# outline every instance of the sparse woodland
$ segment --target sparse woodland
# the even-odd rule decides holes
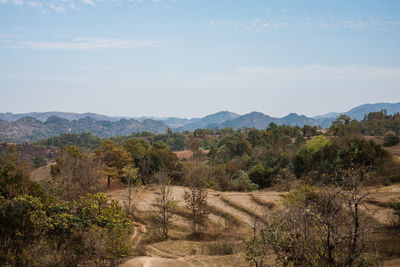
[[[36,142],[43,147],[58,147],[56,161],[50,162],[49,177],[35,182],[29,178],[33,168],[46,168],[46,159],[37,159],[31,164],[22,161],[14,146],[0,154],[0,266],[115,266],[131,260],[140,262],[141,257],[155,256],[173,264],[183,263],[195,265],[200,262],[216,266],[373,266],[400,257],[400,197],[384,200],[378,191],[400,183],[400,164],[389,148],[397,146],[400,126],[399,114],[387,116],[384,111],[369,114],[360,123],[345,116],[339,117],[324,134],[318,127],[306,126],[302,128],[272,124],[265,130],[249,129],[198,129],[192,132],[174,133],[170,130],[164,134],[143,133],[104,139],[85,133],[64,135]],[[379,209],[388,213],[388,221],[380,220]],[[379,144],[364,135],[380,136],[383,141]],[[186,150],[189,156],[179,158],[174,151]]]

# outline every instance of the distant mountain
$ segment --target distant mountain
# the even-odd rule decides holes
[[[243,128],[244,127],[251,128],[253,127],[259,129],[263,129],[267,128],[270,123],[274,123],[280,125],[300,126],[301,127],[305,125],[317,126],[320,124],[316,120],[307,117],[303,115],[299,115],[294,113],[292,113],[282,118],[274,118],[259,112],[253,112],[240,116],[232,120],[226,121],[218,126],[218,128],[231,127],[235,129]]]
[[[279,120],[278,124],[283,124],[291,126],[298,126],[302,127],[305,125],[315,126],[319,126],[319,123],[315,119],[309,118],[303,115],[299,115],[295,113],[290,113],[290,114],[284,117]]]
[[[322,120],[328,118],[334,118],[338,117],[341,113],[331,112],[330,113],[326,113],[328,114],[314,116],[313,119],[320,120]]]
[[[250,128],[252,127],[260,129],[266,128],[271,122],[277,122],[277,120],[271,117],[259,112],[252,112],[238,117],[234,119],[223,122],[225,123],[220,124],[219,128],[231,127],[232,128],[237,129],[245,127]]]
[[[8,121],[0,120],[0,140],[12,142],[28,142],[50,137],[65,133],[77,133],[88,132],[101,137],[108,137],[124,135],[129,135],[134,132],[141,132],[145,131],[159,133],[165,133],[169,127],[165,122],[147,119],[142,122],[131,119],[121,119],[118,121],[103,121],[88,117],[77,120],[70,120],[51,115],[44,123],[32,117],[24,117],[14,121]]]
[[[77,120],[89,117],[99,121],[101,120],[110,121],[117,121],[124,117],[114,117],[93,113],[86,113],[78,114],[80,113],[61,112],[57,112],[51,111],[53,112],[36,112],[16,114],[10,113],[0,113],[0,120],[11,121],[16,121],[24,117],[31,117],[43,122],[45,122],[49,117],[54,116],[55,116],[69,120]]]
[[[399,112],[400,112],[400,103],[377,103],[375,104],[366,104],[356,107],[345,113],[347,115],[353,119],[357,120],[361,120],[364,119],[364,116],[371,112],[377,112],[385,109],[387,112],[387,114],[393,114]]]
[[[340,113],[333,113],[333,112],[323,115],[312,117],[318,121],[322,128],[328,128],[331,124],[339,115],[343,114],[348,116],[351,118],[359,121],[363,119],[366,114],[373,112],[377,112],[385,109],[387,112],[387,114],[392,114],[400,112],[400,103],[378,103],[374,104],[366,104],[358,106],[346,112]]]
[[[238,114],[227,111],[222,111],[217,113],[209,115],[199,119],[192,120],[188,123],[182,126],[182,129],[192,131],[199,128],[208,128],[209,125],[217,125],[222,123],[226,121],[234,119],[240,116]]]
[[[237,129],[245,127],[263,129],[267,128],[270,123],[275,123],[279,125],[302,126],[306,125],[317,126],[324,128],[328,128],[335,119],[341,114],[347,115],[353,119],[362,120],[367,113],[380,111],[386,109],[388,114],[393,114],[400,111],[400,103],[378,103],[374,104],[367,104],[356,107],[346,112],[340,113],[333,112],[323,115],[319,115],[311,118],[293,113],[281,118],[274,118],[259,112],[252,112],[244,115],[240,115],[227,111],[223,111],[200,118],[192,118],[192,119],[172,117],[161,118],[151,117],[140,117],[136,118],[122,117],[114,117],[93,113],[83,113],[83,114],[63,112],[35,112],[22,114],[4,113],[0,113],[0,140],[4,141],[19,142],[26,142],[70,132],[75,133],[88,132],[101,137],[106,137],[122,135],[128,135],[134,132],[140,132],[145,131],[159,133],[165,133],[169,127],[175,131],[182,131],[187,130],[192,131],[198,128],[219,128],[230,127]]]
[[[201,119],[190,119],[184,118],[171,117],[167,118],[161,119],[172,128],[181,128],[185,126],[185,125],[199,120]]]

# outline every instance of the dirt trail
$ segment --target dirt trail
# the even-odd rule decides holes
[[[159,257],[150,257],[144,256],[146,257],[137,257],[130,260],[120,265],[120,267],[154,267],[158,266],[169,267],[188,267],[192,266],[192,265],[186,262],[180,260],[174,259],[170,259]]]
[[[131,237],[132,246],[135,247],[139,244],[142,238],[142,235],[146,233],[147,231],[145,225],[135,222],[134,228],[134,232],[132,236]]]

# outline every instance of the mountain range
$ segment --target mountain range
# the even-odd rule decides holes
[[[195,118],[191,119],[174,117],[159,118],[153,117],[114,117],[93,113],[42,112],[35,112],[22,114],[4,113],[0,113],[0,140],[12,142],[27,142],[50,137],[64,133],[75,133],[88,132],[101,137],[107,137],[123,135],[128,135],[134,132],[141,132],[145,131],[159,133],[164,133],[170,128],[179,132],[187,130],[192,131],[198,128],[221,128],[230,127],[237,129],[245,127],[263,129],[267,128],[270,123],[275,123],[279,125],[302,126],[306,125],[317,126],[327,129],[330,125],[339,115],[344,114],[356,120],[362,120],[367,113],[379,111],[385,109],[389,115],[400,111],[400,103],[378,103],[376,104],[367,104],[356,107],[346,112],[339,113],[332,112],[324,115],[319,115],[312,118],[292,113],[284,117],[280,118],[271,117],[259,112],[252,112],[247,114],[241,115],[227,111],[223,111],[200,118]]]
[[[364,119],[364,116],[371,112],[377,112],[382,110],[386,110],[387,114],[392,114],[400,112],[400,103],[377,103],[373,104],[364,104],[356,107],[346,112],[341,113],[337,113],[333,112],[323,115],[313,117],[319,123],[322,128],[328,128],[335,119],[340,115],[346,115],[353,119],[360,121],[360,120]]]

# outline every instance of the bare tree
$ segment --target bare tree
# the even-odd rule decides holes
[[[184,198],[186,203],[185,207],[190,211],[191,215],[192,232],[195,237],[201,234],[200,226],[204,224],[208,219],[209,213],[209,209],[207,205],[207,191],[205,188],[205,182],[207,175],[207,171],[206,167],[197,161],[192,162],[188,162],[184,167],[185,172],[186,176],[186,183],[189,189],[185,193]]]
[[[157,181],[158,180],[160,188],[159,191],[159,195],[156,199],[156,205],[155,216],[157,224],[161,227],[162,236],[167,240],[169,236],[168,233],[171,223],[173,219],[174,211],[176,206],[176,202],[172,196],[172,194],[169,188],[170,180],[167,173],[164,169],[154,175]]]
[[[246,260],[254,263],[255,266],[258,267],[264,266],[264,261],[268,251],[269,247],[269,243],[267,239],[267,235],[266,229],[269,229],[255,217],[253,218],[252,235],[252,239],[245,241],[246,253]]]
[[[131,213],[132,192],[132,186],[135,186],[136,188],[141,185],[140,178],[140,177],[138,173],[139,171],[139,169],[134,167],[132,164],[129,164],[122,169],[124,181],[127,185],[128,183],[128,209]]]
[[[140,161],[139,165],[142,173],[142,177],[144,185],[149,183],[149,178],[151,171],[151,159],[150,155],[147,155],[143,157],[142,161]]]
[[[288,195],[285,200],[285,210],[267,223],[259,227],[253,226],[253,238],[246,242],[247,254],[247,260],[254,262],[256,266],[266,266],[263,259],[268,251],[272,251],[275,257],[275,264],[299,266],[325,266],[334,267],[345,266],[349,267],[363,265],[365,254],[365,237],[372,231],[366,207],[362,208],[368,196],[363,187],[367,176],[364,170],[353,170],[341,173],[341,185],[333,186],[326,186],[314,192],[311,187],[304,185]]]

